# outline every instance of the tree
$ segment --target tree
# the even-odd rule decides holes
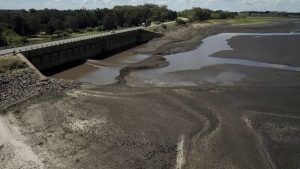
[[[73,33],[72,29],[69,29],[69,28],[65,30],[65,32],[67,35],[68,36],[72,34]]]
[[[55,36],[60,37],[63,35],[63,31],[59,30],[55,30],[53,33]]]
[[[47,34],[52,35],[53,35],[54,31],[56,30],[53,22],[49,22],[45,27],[45,30]]]
[[[125,13],[123,9],[114,8],[114,12],[116,20],[116,24],[119,26],[123,27],[125,22],[124,13]]]
[[[3,36],[3,34],[4,28],[2,24],[0,22],[0,47],[7,45],[7,44]]]
[[[11,21],[10,26],[12,30],[20,35],[26,35],[27,31],[26,33],[26,28],[25,19],[18,14],[16,14],[12,17]]]
[[[7,44],[1,32],[0,37],[0,47],[7,45]]]
[[[12,30],[8,29],[7,29],[3,31],[2,36],[3,39],[7,45],[14,45],[24,43],[26,42],[26,38],[21,36]]]
[[[61,21],[63,20],[57,19],[53,21],[53,25],[56,31],[57,30],[64,30],[65,28],[64,23]]]
[[[33,14],[38,12],[37,11],[37,10],[32,8],[28,10],[30,11],[29,12]]]
[[[237,13],[233,12],[230,12],[219,10],[217,11],[212,12],[211,17],[211,18],[216,19],[224,19],[233,18],[237,16]]]
[[[78,22],[79,22],[77,18],[73,16],[67,16],[65,22],[66,28],[68,28],[74,31],[74,32],[78,32],[79,26]]]
[[[25,25],[27,33],[27,34],[31,34],[32,35],[37,33],[41,30],[41,26],[37,18],[33,17],[32,17],[28,19],[27,20]]]
[[[192,11],[191,15],[189,17],[190,20],[193,21],[202,21],[207,20],[211,18],[211,11],[207,9],[195,8],[193,8]]]
[[[108,13],[104,16],[103,23],[103,27],[105,30],[109,30],[117,28],[117,24],[115,20],[115,16],[114,13],[110,12]]]
[[[49,23],[50,19],[51,19],[51,15],[49,14],[48,13],[47,9],[46,9],[40,13],[39,16],[40,20],[40,24],[44,25]]]

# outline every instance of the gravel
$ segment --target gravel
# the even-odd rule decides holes
[[[16,70],[12,72],[0,73],[0,110],[2,110],[9,106],[17,103],[27,98],[29,98],[39,94],[42,95],[52,93],[60,93],[66,90],[71,89],[77,88],[79,85],[79,83],[74,81],[58,80],[60,79],[50,78],[45,81],[40,81],[38,76],[30,69],[26,68],[27,69]]]

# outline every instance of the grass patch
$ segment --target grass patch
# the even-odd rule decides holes
[[[214,24],[219,24],[226,23],[235,26],[252,25],[266,24],[271,22],[272,21],[276,19],[278,19],[278,17],[251,17],[239,18],[240,17],[232,19],[227,19],[223,20],[219,19],[210,20],[207,22]]]
[[[0,73],[3,73],[11,71],[18,69],[21,69],[27,67],[26,63],[25,63],[16,56],[8,56],[10,57],[6,57],[0,58]]]

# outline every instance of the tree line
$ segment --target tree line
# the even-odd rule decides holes
[[[191,21],[204,21],[210,19],[225,19],[234,18],[238,16],[242,16],[259,17],[300,17],[300,12],[296,13],[297,12],[289,12],[269,11],[251,11],[235,12],[231,12],[219,10],[214,11],[209,9],[197,8],[192,8],[194,9],[183,10],[185,11],[178,12],[178,16],[185,17],[189,19]]]
[[[215,11],[208,9],[198,8],[194,8],[192,9],[186,10],[179,12],[178,11],[178,16],[184,17],[189,19],[191,21],[203,21],[211,19],[224,19],[233,18],[239,15],[238,14],[237,12],[231,12],[219,10]]]
[[[270,11],[244,11],[239,13],[242,15],[247,16],[266,17],[264,16],[269,17],[300,17],[300,12],[286,12]]]
[[[63,10],[49,9],[37,10],[33,9],[27,10],[0,10],[0,46],[7,45],[16,41],[27,41],[24,37],[34,35],[38,33],[43,32],[49,35],[53,35],[55,33],[64,33],[68,34],[74,32],[78,32],[83,29],[89,29],[101,31],[127,27],[139,26],[144,23],[149,25],[152,22],[162,22],[174,20],[177,18],[177,13],[167,8],[167,6],[160,6],[152,4],[144,4],[146,5],[132,6],[116,6],[110,10],[106,8],[102,9],[86,10],[88,9],[68,10]]]
[[[100,31],[128,27],[138,26],[144,24],[149,25],[153,22],[164,22],[174,20],[176,19],[176,23],[182,25],[186,22],[177,18],[177,16],[188,18],[188,20],[192,22],[197,21],[204,21],[210,19],[224,19],[233,18],[239,15],[246,16],[279,16],[283,17],[294,16],[299,17],[300,13],[276,12],[268,11],[264,12],[250,11],[242,12],[238,13],[219,10],[215,11],[201,8],[195,8],[178,12],[168,9],[167,6],[161,6],[153,4],[143,4],[145,5],[131,6],[116,6],[111,9],[106,9],[108,8],[90,10],[86,9],[70,10],[63,10],[49,9],[37,10],[33,9],[25,10],[0,10],[0,46],[19,44],[27,42],[27,37],[42,33],[48,35],[62,35],[67,36],[74,32],[80,32],[81,30],[94,31],[92,30]]]

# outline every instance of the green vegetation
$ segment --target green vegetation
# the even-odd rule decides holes
[[[264,24],[268,23],[277,17],[235,17],[237,18],[224,20],[220,19],[216,19],[210,20],[207,22],[215,24],[222,23],[226,23],[234,26],[249,25],[253,25]]]
[[[5,30],[1,32],[1,40],[3,45],[15,45],[25,43],[27,42],[26,38],[21,36],[13,31],[9,29],[5,29]]]
[[[25,68],[27,65],[17,57],[15,56],[12,56],[8,57],[0,58],[0,73],[3,73],[17,69]]]
[[[154,23],[158,25],[162,23],[168,25],[167,27],[175,25],[183,25],[188,22],[202,22],[208,20],[215,23],[222,22],[226,22],[233,25],[254,24],[268,22],[263,19],[254,19],[251,17],[277,17],[300,16],[300,13],[272,12],[267,11],[263,12],[250,11],[237,13],[238,12],[216,11],[199,8],[195,8],[178,12],[173,11],[167,8],[167,6],[160,6],[152,4],[144,4],[146,5],[130,6],[116,6],[110,10],[106,8],[102,9],[86,10],[88,9],[72,10],[63,10],[49,9],[37,10],[33,9],[27,10],[0,10],[0,47],[10,45],[15,45],[30,42],[52,41],[50,40],[70,37],[76,37],[82,35],[86,35],[95,34],[104,31],[114,29],[124,28],[143,25],[148,26]],[[169,26],[170,21],[174,21],[176,18],[176,21]],[[179,19],[181,18],[187,18],[187,20]],[[161,25],[165,28],[166,26]]]
[[[161,26],[163,29],[167,29],[167,25],[165,24],[161,24]]]
[[[277,12],[267,11],[263,12],[251,11],[239,12],[241,13],[234,12],[230,12],[219,10],[215,11],[207,9],[199,8],[192,8],[194,9],[185,10],[181,12],[178,13],[178,16],[188,18],[190,22],[191,21],[204,21],[213,19],[215,20],[219,20],[230,19],[227,21],[229,21],[233,24],[246,24],[253,23],[255,24],[260,22],[263,23],[267,21],[265,20],[270,20],[270,18],[279,17],[296,17],[296,16],[300,17],[300,13]],[[233,18],[237,18],[235,19],[233,21]]]
[[[179,18],[177,18],[176,21],[176,25],[186,25],[186,22],[183,20]]]
[[[189,21],[203,21],[211,19],[224,19],[233,18],[237,16],[239,14],[236,12],[230,12],[224,11],[218,10],[220,11],[214,11],[207,9],[198,8],[194,8],[189,10],[185,10],[183,11],[178,13],[178,16],[185,17],[189,19]]]
[[[4,46],[7,45],[6,41],[3,36],[1,32],[0,35],[0,46]]]
[[[59,10],[51,9],[37,10],[33,9],[27,10],[0,10],[0,46],[23,43],[23,37],[31,37],[40,33],[43,32],[50,36],[55,35],[55,38],[64,36],[65,35],[69,35],[73,32],[77,33],[83,30],[90,32],[97,31],[108,30],[126,27],[140,26],[144,23],[149,26],[153,22],[164,22],[174,20],[177,18],[177,12],[170,10],[165,6],[160,6],[152,4],[144,4],[146,5],[132,6],[116,6],[112,9],[101,9],[89,10],[85,9],[75,10]],[[14,35],[17,37],[12,39],[10,35]],[[4,30],[9,32],[3,34]]]

